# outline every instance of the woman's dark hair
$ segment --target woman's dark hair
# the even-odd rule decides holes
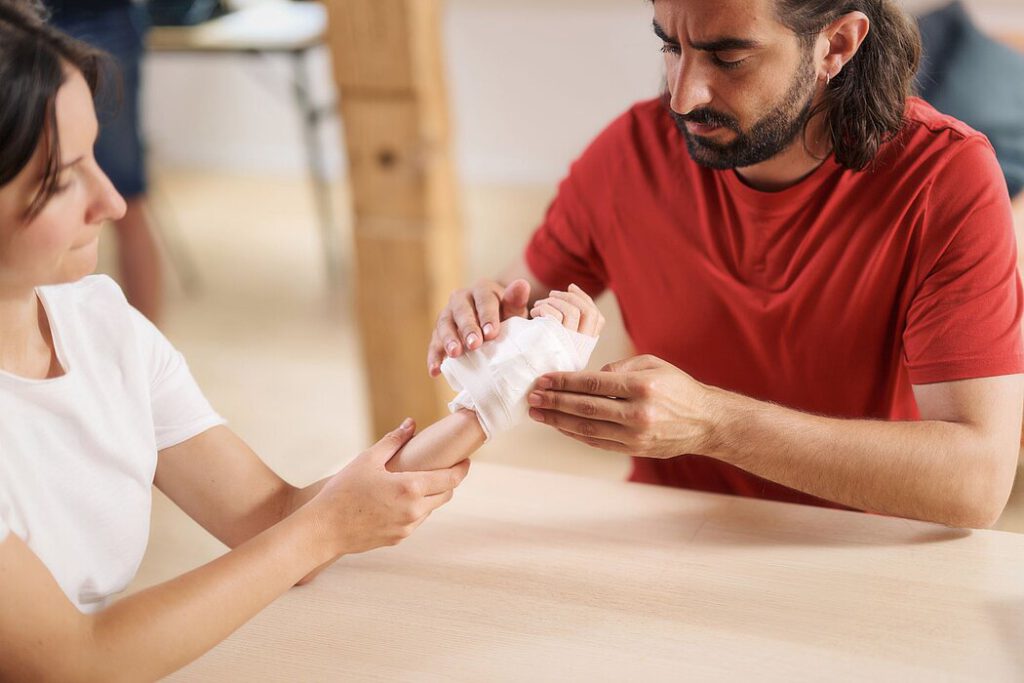
[[[917,26],[892,0],[777,0],[777,17],[800,37],[808,48],[826,26],[847,13],[861,12],[869,18],[870,30],[857,53],[828,85],[823,101],[811,114],[823,114],[826,132],[830,137],[837,163],[854,170],[863,170],[872,162],[882,144],[896,135],[903,126],[906,101],[913,91],[913,81],[921,55],[921,44]]]
[[[55,192],[61,163],[56,114],[56,94],[65,80],[65,69],[68,64],[82,73],[91,90],[95,93],[105,58],[101,52],[72,39],[46,24],[44,10],[36,0],[0,0],[0,187],[6,185],[28,165],[40,143],[45,145],[45,164],[41,184],[27,211],[26,220],[38,214]]]

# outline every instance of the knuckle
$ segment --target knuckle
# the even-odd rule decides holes
[[[403,481],[398,486],[398,495],[404,499],[411,499],[417,497],[418,491],[418,486],[412,481]]]
[[[593,416],[597,414],[597,406],[595,402],[589,400],[585,400],[579,404],[579,410],[581,414],[588,417]]]
[[[596,433],[596,429],[593,423],[588,421],[580,421],[578,424],[578,429],[579,433],[586,437],[590,438],[594,437]]]
[[[586,378],[585,384],[585,388],[587,393],[597,393],[600,388],[600,382],[597,377],[591,377]]]

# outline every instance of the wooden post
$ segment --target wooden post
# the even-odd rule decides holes
[[[444,404],[451,394],[443,380],[429,379],[426,368],[426,348],[437,316],[452,290],[462,285],[462,244],[449,144],[447,101],[442,57],[441,0],[328,0],[328,37],[339,94],[355,213],[356,295],[361,340],[367,371],[374,434],[379,435],[397,426],[404,416],[414,416],[422,427],[447,413]]]

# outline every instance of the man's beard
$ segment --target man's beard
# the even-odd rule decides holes
[[[768,160],[789,147],[802,132],[811,113],[814,97],[816,80],[809,61],[805,61],[803,66],[797,73],[792,84],[779,105],[755,123],[748,132],[744,132],[734,117],[704,108],[694,110],[684,116],[668,108],[679,130],[685,138],[689,152],[694,161],[703,166],[720,170],[748,167]],[[736,138],[727,143],[717,143],[705,137],[693,135],[687,130],[686,122],[709,125],[721,126],[736,133]]]

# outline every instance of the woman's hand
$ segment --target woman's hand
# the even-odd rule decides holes
[[[422,472],[390,472],[384,466],[413,436],[416,428],[410,418],[402,426],[388,434],[324,483],[320,491],[308,504],[314,508],[319,538],[331,548],[335,556],[361,552],[382,546],[394,545],[410,535],[432,512],[452,498],[454,488],[460,484],[468,472],[469,462],[465,460],[449,468]]]
[[[530,318],[545,317],[550,318],[559,322],[568,330],[594,337],[599,336],[605,324],[605,319],[590,296],[575,284],[571,284],[567,291],[551,291],[548,297],[536,301],[530,312]]]

